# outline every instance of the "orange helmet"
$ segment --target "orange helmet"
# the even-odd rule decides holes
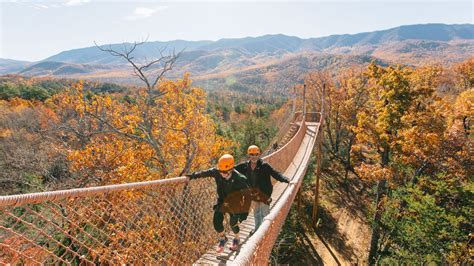
[[[228,171],[234,168],[234,158],[232,155],[228,154],[225,154],[219,158],[217,166],[218,166],[218,170],[223,171]]]
[[[248,147],[247,153],[250,154],[259,154],[260,152],[260,151],[259,147],[255,145],[252,145]]]

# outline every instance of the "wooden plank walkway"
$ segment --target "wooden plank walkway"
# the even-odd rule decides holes
[[[301,163],[307,152],[307,149],[313,147],[307,147],[313,143],[319,128],[319,123],[307,122],[307,131],[305,137],[302,142],[297,153],[290,164],[290,166],[284,171],[284,175],[291,179],[294,177],[300,167],[304,167]],[[239,251],[233,251],[229,249],[234,235],[230,233],[226,235],[228,239],[224,252],[218,254],[215,250],[217,246],[217,238],[216,240],[216,244],[203,255],[199,260],[194,263],[194,265],[225,265],[232,262],[238,254]],[[246,242],[250,237],[250,233],[254,228],[254,217],[252,211],[244,222],[240,224],[240,229],[241,249],[246,243]],[[272,195],[272,202],[270,206],[270,210],[277,203],[281,196],[288,186],[289,185],[285,183],[278,182],[274,185],[274,189]]]

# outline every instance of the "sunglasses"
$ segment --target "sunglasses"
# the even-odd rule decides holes
[[[258,153],[250,153],[247,155],[252,156],[257,156],[260,154]]]

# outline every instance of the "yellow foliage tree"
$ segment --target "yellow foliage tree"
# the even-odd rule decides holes
[[[95,177],[100,184],[171,177],[183,174],[192,170],[206,166],[224,150],[229,151],[233,143],[217,135],[215,126],[210,116],[205,113],[206,96],[203,90],[192,86],[188,73],[181,79],[173,81],[164,79],[164,74],[171,69],[179,55],[164,56],[141,65],[135,62],[132,53],[139,44],[135,43],[130,49],[120,52],[109,49],[99,48],[115,56],[123,58],[132,65],[135,75],[146,85],[134,94],[122,98],[109,95],[97,95],[84,91],[80,83],[68,91],[54,96],[51,103],[60,115],[62,122],[60,127],[68,132],[68,137],[75,141],[69,158],[74,169],[83,171],[85,177]],[[131,162],[127,163],[127,158],[132,158]]]
[[[415,94],[410,87],[409,78],[412,71],[408,68],[396,67],[381,67],[372,62],[368,67],[367,76],[369,77],[368,84],[368,99],[366,107],[357,114],[357,126],[353,128],[356,135],[357,143],[353,148],[363,153],[361,157],[365,158],[360,165],[355,169],[359,172],[360,176],[377,181],[375,208],[372,227],[372,235],[369,253],[369,262],[372,264],[376,262],[378,243],[380,232],[379,226],[380,222],[382,209],[381,205],[385,187],[386,181],[394,179],[396,172],[391,164],[392,157],[395,151],[398,147],[397,142],[399,138],[398,132],[403,128],[403,117],[409,110],[412,104]]]
[[[474,87],[474,57],[460,63],[456,64],[454,68],[454,72],[458,75],[457,76],[456,82],[458,86],[464,90],[471,89]]]
[[[82,173],[84,178],[94,178],[100,183],[118,183],[153,179],[181,175],[185,172],[207,165],[225,149],[234,144],[215,134],[215,126],[209,115],[205,114],[205,94],[202,89],[191,87],[191,82],[186,74],[183,80],[161,82],[159,86],[160,97],[155,98],[151,104],[146,104],[147,96],[143,90],[138,93],[134,102],[123,101],[108,95],[87,95],[79,84],[67,92],[56,95],[52,100],[58,113],[68,118],[60,127],[69,130],[71,138],[78,138],[80,144],[73,148],[68,158],[71,160],[73,169]],[[146,105],[146,112],[141,107]]]
[[[399,159],[404,163],[414,167],[414,172],[410,181],[413,183],[417,183],[417,177],[427,170],[434,170],[433,166],[439,161],[441,161],[441,144],[443,140],[443,133],[445,129],[445,118],[448,111],[448,104],[435,94],[435,90],[439,85],[439,79],[443,70],[440,66],[434,65],[420,68],[413,70],[409,77],[410,86],[413,93],[413,100],[411,105],[407,111],[401,118],[402,126],[399,131],[396,143],[400,152],[396,154],[397,160]],[[404,182],[407,180],[400,180]]]
[[[367,79],[359,69],[354,68],[342,73],[333,78],[328,72],[317,72],[309,74],[305,82],[308,86],[308,95],[310,99],[315,99],[309,101],[309,107],[318,110],[318,107],[313,107],[314,103],[320,103],[322,94],[324,89],[325,104],[324,108],[325,114],[324,120],[325,126],[324,125],[325,142],[323,144],[331,159],[335,159],[343,165],[345,169],[345,180],[347,180],[349,170],[356,174],[353,167],[350,152],[355,141],[355,134],[352,128],[357,125],[357,114],[364,105],[367,100]]]

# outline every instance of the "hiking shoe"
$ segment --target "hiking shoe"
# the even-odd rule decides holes
[[[232,244],[233,245],[229,248],[233,251],[234,251],[238,250],[239,246],[239,241],[240,243],[239,239],[234,238]]]
[[[219,240],[218,245],[216,249],[216,252],[219,253],[223,252],[224,250],[225,245],[227,241],[227,237],[224,238]]]

